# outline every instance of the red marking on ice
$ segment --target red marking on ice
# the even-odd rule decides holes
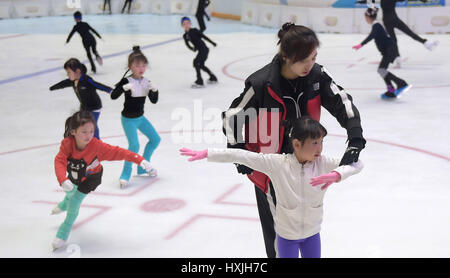
[[[146,212],[165,212],[177,210],[185,206],[186,204],[185,200],[170,198],[166,198],[162,199],[158,199],[149,201],[141,205],[140,209]]]
[[[233,186],[230,190],[227,191],[213,202],[213,203],[218,204],[231,205],[250,206],[256,206],[256,204],[248,203],[235,202],[229,201],[224,200],[233,193],[243,185],[242,182],[241,184],[237,184]]]
[[[255,222],[260,220],[258,218],[242,217],[231,216],[221,215],[200,214],[199,214],[196,214],[176,229],[171,233],[164,238],[167,240],[171,239],[174,237],[182,231],[184,230],[198,220],[202,218],[213,218],[217,219],[234,220],[247,221],[251,221]]]

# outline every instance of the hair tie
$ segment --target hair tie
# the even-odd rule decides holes
[[[295,26],[295,24],[291,22],[287,22],[289,23],[285,23],[282,27],[282,30],[285,31],[289,31],[289,29],[293,26]]]

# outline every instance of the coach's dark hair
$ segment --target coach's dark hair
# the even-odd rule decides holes
[[[299,118],[294,120],[287,120],[283,122],[284,127],[285,126],[288,139],[290,144],[289,145],[291,149],[290,152],[293,152],[292,145],[292,141],[295,139],[299,140],[303,145],[307,139],[316,139],[327,136],[327,130],[317,121],[308,116],[303,116]]]
[[[63,67],[65,68],[63,69],[69,69],[75,72],[78,68],[84,74],[86,74],[87,70],[86,66],[79,61],[79,60],[75,58],[71,58],[65,62]]]
[[[71,131],[76,129],[81,126],[89,122],[93,123],[94,127],[96,126],[96,123],[94,118],[91,112],[82,110],[73,114],[73,115],[66,119],[65,125],[64,138],[71,136]]]
[[[292,63],[304,60],[306,58],[312,53],[315,48],[319,47],[320,43],[314,31],[305,26],[297,25],[293,23],[284,23],[281,29],[279,30],[278,35],[280,47],[279,53],[284,59],[286,58],[292,61]]]

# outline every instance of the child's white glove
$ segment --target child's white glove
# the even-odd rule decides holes
[[[153,84],[150,80],[148,80],[148,84],[150,91],[155,92],[159,91],[158,90]]]
[[[73,190],[73,183],[69,180],[64,181],[61,185],[62,189],[66,192],[69,192]]]
[[[122,86],[122,87],[124,91],[128,91],[133,90],[134,87],[132,83],[128,83]]]
[[[149,161],[145,160],[144,160],[140,163],[140,167],[142,167],[146,172],[150,172],[152,168],[152,167]]]

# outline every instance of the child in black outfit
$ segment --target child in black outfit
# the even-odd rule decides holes
[[[87,53],[88,58],[90,62],[92,72],[95,73],[96,69],[94,62],[91,55],[90,49],[92,48],[92,51],[96,57],[97,62],[101,65],[103,64],[102,59],[98,53],[96,47],[96,41],[94,37],[90,32],[91,31],[97,35],[97,37],[101,39],[101,37],[98,32],[91,27],[88,23],[82,21],[82,13],[78,11],[74,13],[74,19],[76,23],[69,35],[66,41],[66,45],[68,43],[75,32],[78,32],[82,38],[83,45]]]
[[[409,85],[402,79],[397,77],[387,70],[389,64],[395,60],[396,56],[394,40],[388,36],[382,25],[378,22],[376,20],[378,8],[368,8],[365,13],[365,16],[367,23],[372,25],[372,30],[368,37],[360,44],[353,46],[353,49],[357,50],[367,43],[374,39],[377,47],[383,56],[378,68],[378,72],[385,82],[387,86],[387,92],[381,95],[381,99],[389,99],[396,98],[400,94],[410,89],[411,85]],[[392,83],[392,81],[396,84],[397,88],[395,89]]]
[[[195,15],[199,24],[200,30],[202,33],[206,30],[206,26],[203,17],[205,17],[209,20],[208,14],[207,14],[205,10],[206,8],[210,3],[210,1],[208,0],[199,0],[198,3],[197,10]]]
[[[199,52],[193,62],[193,65],[196,71],[197,79],[191,87],[196,88],[204,87],[204,83],[201,74],[201,70],[205,71],[210,77],[207,83],[217,83],[217,78],[205,65],[205,61],[207,60],[209,49],[206,45],[201,39],[205,39],[215,47],[217,44],[211,40],[200,31],[195,28],[191,28],[191,20],[187,17],[183,17],[181,21],[181,26],[185,29],[185,33],[183,36],[186,45],[190,50]],[[190,42],[194,45],[192,46],[188,43]]]

